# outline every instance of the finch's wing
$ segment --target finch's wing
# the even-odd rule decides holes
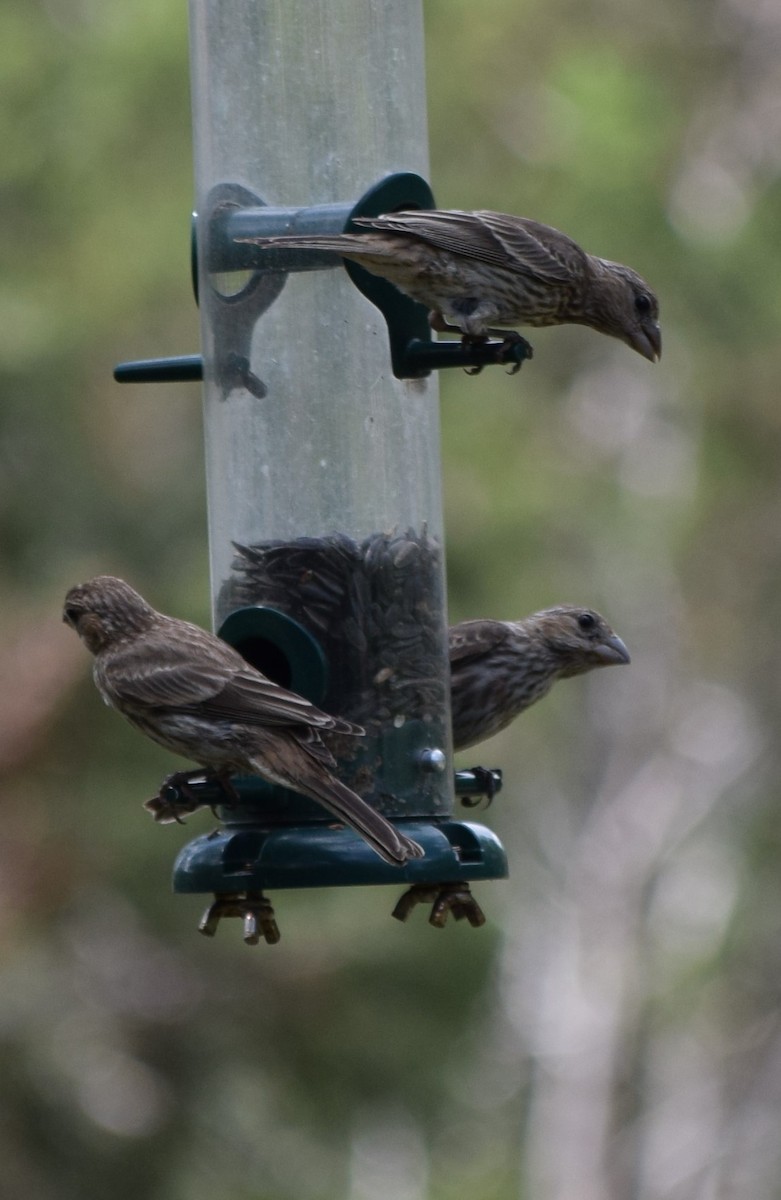
[[[451,669],[463,667],[489,654],[508,640],[510,631],[504,622],[484,619],[478,619],[463,622],[450,628],[449,633],[449,654]]]
[[[359,735],[363,733],[362,728],[347,721],[324,712],[302,696],[267,679],[247,664],[234,673],[219,692],[197,706],[200,714],[223,719],[233,719],[249,726],[295,725],[347,734]]]
[[[362,732],[358,726],[324,713],[305,698],[278,685],[254,669],[228,644],[197,626],[172,620],[116,651],[97,666],[96,681],[110,702],[118,701],[118,707],[174,709],[217,719],[232,719],[247,725],[300,725],[354,734]]]
[[[388,230],[417,237],[430,245],[550,283],[573,283],[584,274],[586,259],[585,252],[564,233],[532,220],[489,211],[422,210],[384,215],[376,218],[355,218],[355,224],[382,231]]]

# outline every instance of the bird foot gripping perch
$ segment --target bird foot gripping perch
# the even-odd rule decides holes
[[[490,349],[495,363],[511,366],[507,374],[514,375],[518,373],[524,361],[529,360],[533,357],[533,348],[530,343],[519,334],[505,336],[500,342],[484,342],[485,347]],[[483,368],[482,364],[473,367],[465,368],[467,374],[474,376],[480,373]],[[463,338],[462,345],[469,344],[468,338]]]
[[[466,771],[456,772],[455,790],[460,799],[463,806],[467,808],[477,808],[485,799],[486,807],[490,806],[495,796],[502,790],[503,778],[501,769],[476,766]]]
[[[441,332],[460,334],[462,350],[467,351],[476,359],[475,364],[464,368],[467,374],[473,376],[480,374],[485,364],[496,364],[511,365],[508,374],[516,374],[520,369],[523,362],[533,357],[533,346],[516,331],[493,330],[489,329],[484,335],[472,335],[464,333],[457,327],[445,321],[439,313],[430,313],[429,322],[432,329]],[[500,340],[494,342],[489,339],[489,334]]]
[[[199,768],[190,771],[174,772],[164,780],[157,795],[144,802],[143,807],[152,815],[155,822],[162,824],[178,823],[185,824],[182,818],[208,806],[216,816],[216,803],[229,806],[238,802],[239,797],[228,776],[212,775]],[[204,800],[202,792],[203,785],[214,784],[218,790],[210,799]]]

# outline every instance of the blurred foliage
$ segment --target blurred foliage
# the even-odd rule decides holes
[[[781,873],[778,802],[781,638],[780,303],[781,9],[762,0],[644,4],[605,0],[425,0],[433,181],[440,205],[517,211],[564,228],[592,251],[636,266],[660,293],[666,356],[658,369],[583,329],[534,332],[535,359],[513,380],[496,370],[442,380],[450,615],[517,616],[561,600],[593,605],[605,613],[633,650],[632,668],[567,684],[479,753],[511,781],[488,814],[511,853],[512,880],[480,889],[492,925],[480,932],[390,923],[385,891],[286,896],[283,946],[251,952],[227,929],[211,944],[193,933],[200,901],[167,895],[169,865],[184,836],[145,821],[137,804],[170,766],[170,757],[138,739],[96,701],[82,647],[58,623],[64,588],[98,570],[125,575],[163,609],[208,623],[207,565],[198,388],[189,385],[120,390],[109,378],[115,360],[196,349],[199,328],[189,286],[190,128],[185,5],[179,0],[6,0],[0,12],[3,225],[0,234],[0,591],[6,636],[0,648],[0,772],[4,781],[0,874],[0,1142],[3,1197],[282,1200],[450,1200],[686,1198],[773,1199],[779,1192]]]

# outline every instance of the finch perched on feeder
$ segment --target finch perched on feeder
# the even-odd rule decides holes
[[[449,629],[449,652],[451,671],[451,699],[454,750],[466,749],[497,733],[509,724],[522,712],[547,694],[557,679],[583,674],[597,668],[630,662],[630,656],[626,646],[600,615],[592,610],[563,605],[539,612],[516,622],[483,619],[464,621]]]
[[[63,619],[75,629],[95,658],[93,675],[101,697],[143,733],[166,748],[190,758],[215,776],[225,779],[231,774],[253,774],[314,799],[363,837],[382,858],[396,866],[424,854],[419,845],[396,830],[393,825],[335,776],[335,762],[320,733],[363,735],[361,727],[321,711],[303,697],[274,683],[250,665],[224,641],[195,625],[158,613],[124,580],[103,575],[70,589],[65,599]]]
[[[566,234],[531,219],[489,211],[417,210],[353,219],[358,231],[334,235],[301,235],[270,237],[243,237],[235,240],[269,248],[333,251],[393,283],[401,291],[428,308],[433,329],[461,333],[465,342],[485,341],[490,336],[502,337],[508,347],[523,340],[518,333],[505,334],[506,328],[546,326],[571,323],[584,325],[621,340],[651,362],[661,357],[658,299],[647,283],[631,268],[588,254]]]

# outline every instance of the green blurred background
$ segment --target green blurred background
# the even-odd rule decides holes
[[[564,684],[478,755],[505,770],[506,788],[486,815],[510,852],[512,879],[477,888],[490,922],[482,931],[391,922],[386,889],[283,895],[281,946],[248,950],[231,924],[212,943],[195,933],[201,900],[169,895],[169,868],[179,845],[208,824],[155,828],[139,807],[173,763],[101,706],[89,677],[89,658],[59,617],[65,587],[98,571],[124,575],[162,609],[209,624],[199,387],[119,388],[110,378],[116,360],[198,349],[188,261],[192,184],[185,0],[4,0],[0,13],[3,223],[0,283],[0,592],[4,634],[0,648],[0,1198],[35,1200],[462,1200],[760,1200],[781,1196],[781,841],[778,816],[781,620],[781,288],[781,7],[765,0],[491,0],[425,0],[433,186],[441,206],[517,211],[563,228],[593,252],[634,265],[660,294],[665,356],[659,368],[585,329],[534,331],[535,358],[518,376],[446,374],[441,383],[450,616],[518,616],[559,601],[592,605],[605,614],[633,651],[632,667]]]

